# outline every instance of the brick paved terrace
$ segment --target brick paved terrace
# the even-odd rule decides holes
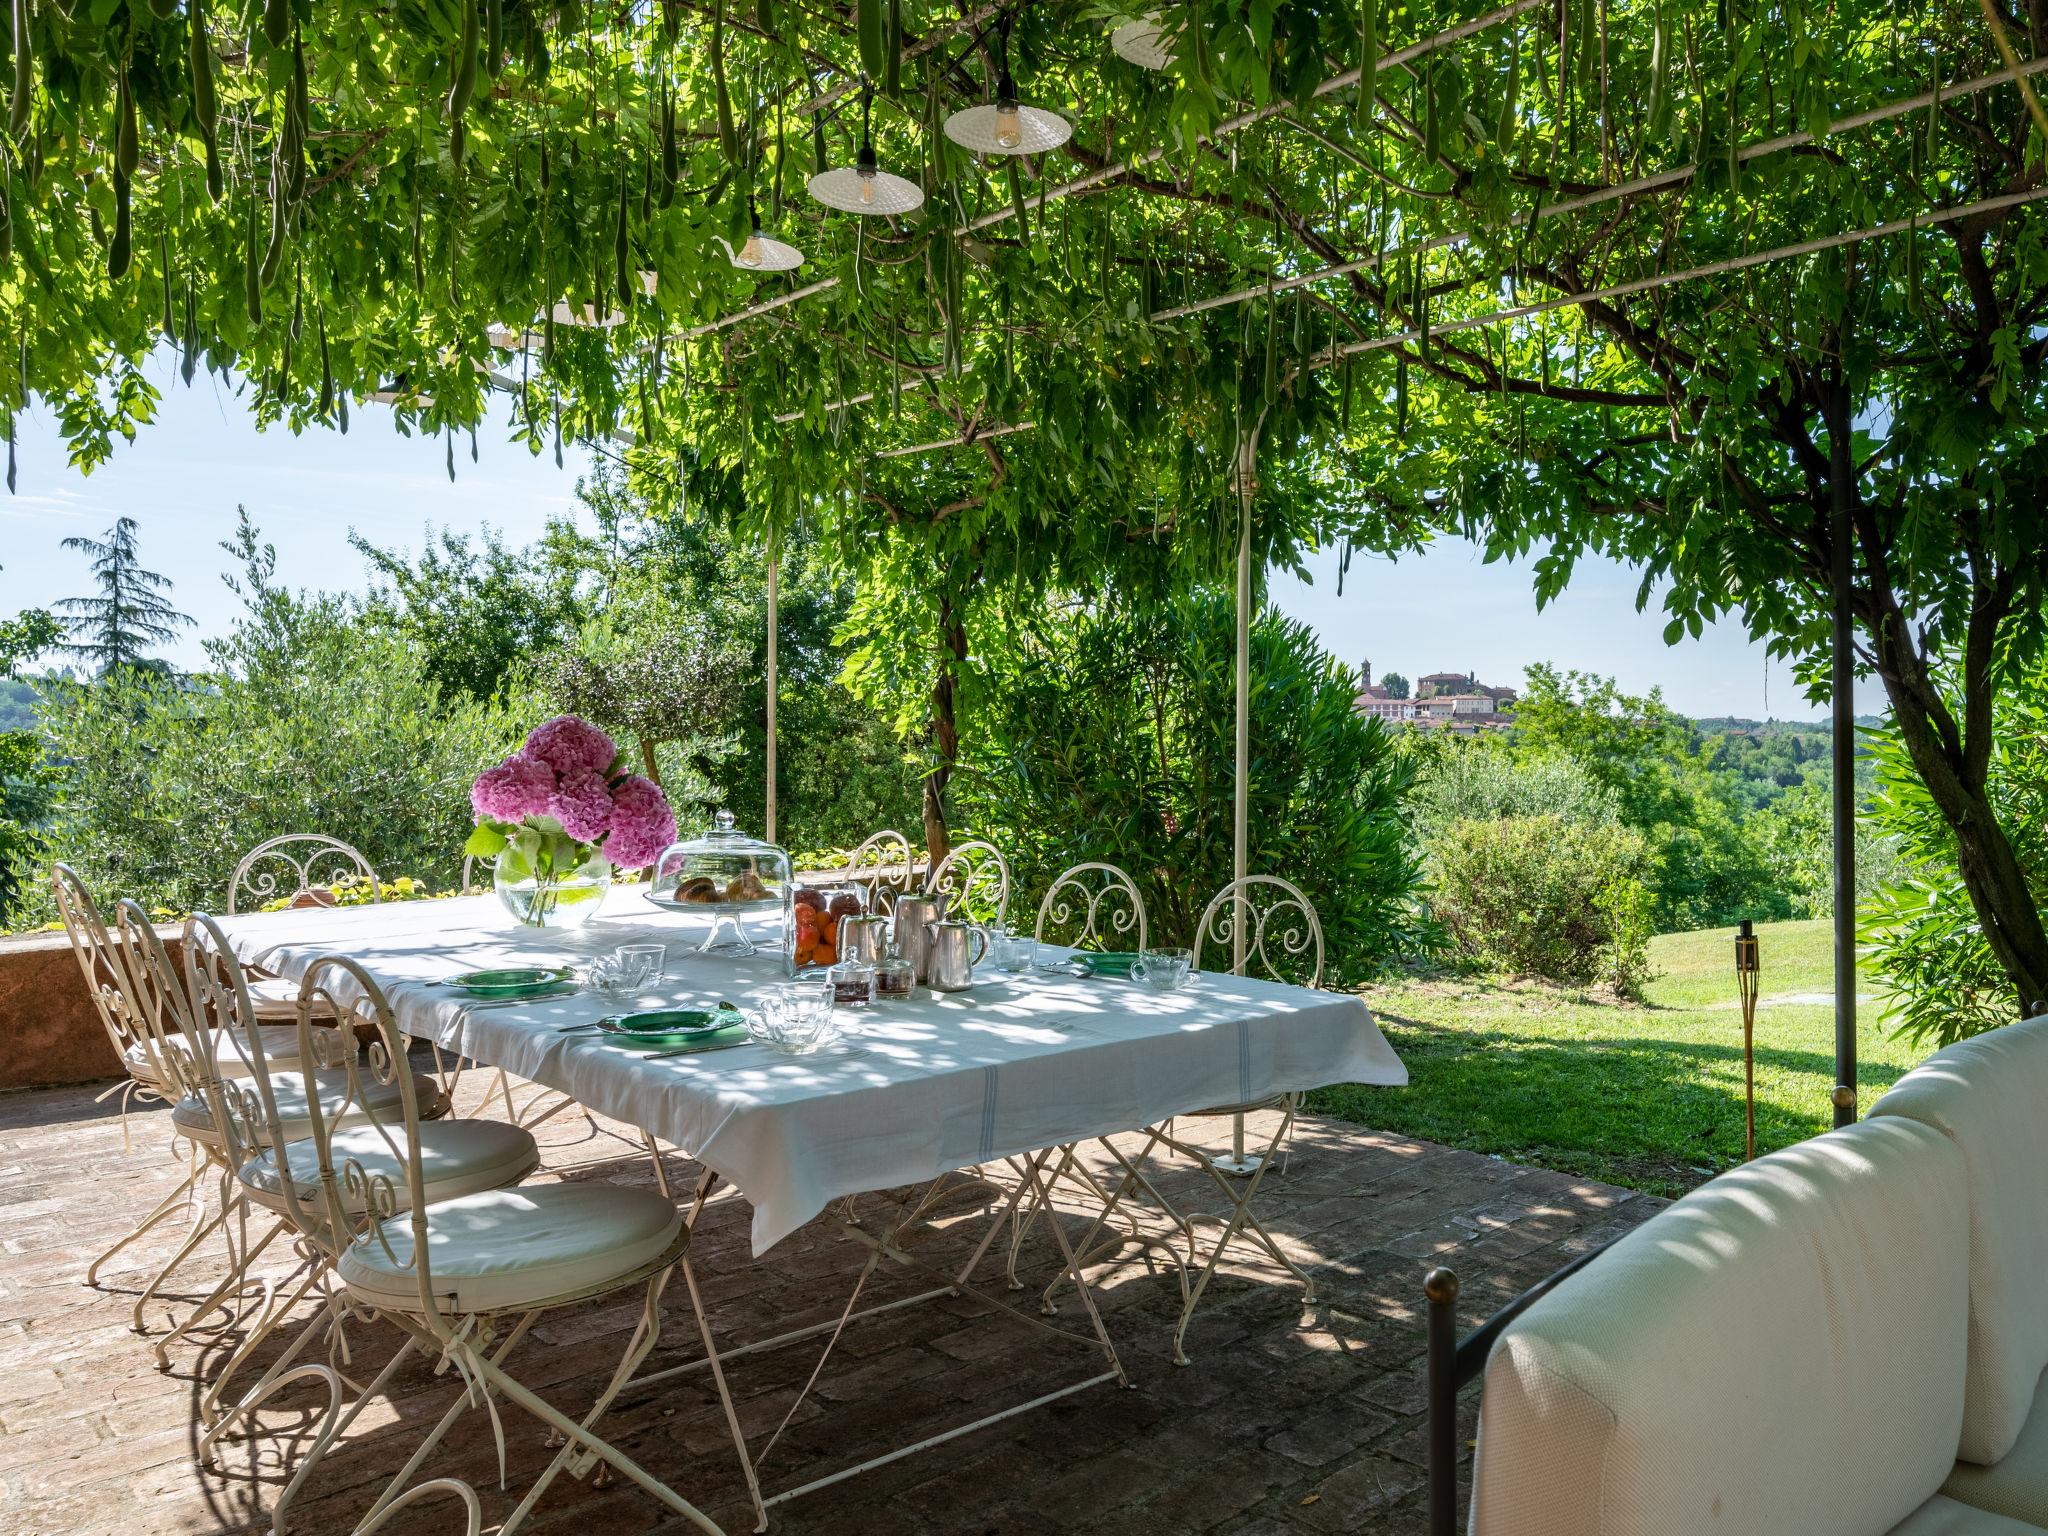
[[[1278,1271],[1234,1251],[1189,1332],[1190,1366],[1170,1362],[1178,1286],[1134,1257],[1097,1270],[1098,1299],[1133,1380],[1129,1391],[1100,1386],[776,1508],[773,1529],[795,1536],[1057,1532],[1246,1535],[1422,1531],[1422,1275],[1435,1262],[1460,1272],[1466,1327],[1570,1257],[1644,1220],[1662,1203],[1632,1192],[1312,1117],[1299,1125],[1289,1166],[1267,1177],[1258,1209],[1324,1294],[1308,1309]],[[164,1111],[137,1111],[126,1156],[118,1114],[86,1087],[0,1095],[0,1524],[13,1536],[266,1530],[293,1436],[307,1437],[326,1395],[316,1384],[291,1388],[260,1415],[260,1435],[231,1443],[218,1473],[195,1467],[194,1403],[240,1336],[232,1326],[182,1340],[165,1375],[128,1321],[136,1294],[183,1234],[163,1227],[109,1265],[98,1292],[81,1285],[85,1264],[175,1183]],[[854,1323],[763,1470],[771,1492],[1055,1389],[1100,1369],[1099,1356],[955,1297]],[[723,1347],[837,1316],[866,1250],[821,1219],[758,1260],[747,1252],[745,1204],[728,1193],[707,1209],[692,1254]],[[734,1533],[754,1525],[715,1395],[701,1373],[624,1395],[601,1430]],[[293,1531],[346,1533],[454,1395],[453,1380],[412,1363],[317,1467],[293,1508]],[[616,1362],[639,1305],[623,1298],[544,1317],[515,1358],[516,1376],[560,1406],[578,1413]],[[589,1535],[688,1529],[623,1480],[605,1489],[560,1479],[526,1529]],[[651,1182],[651,1166],[622,1128],[568,1113],[540,1127],[546,1177]],[[729,1375],[751,1438],[787,1414],[816,1356],[803,1344],[731,1361]],[[483,1494],[487,1529],[506,1515],[488,1414],[470,1411],[422,1475],[460,1475]],[[175,1276],[148,1319],[159,1334],[220,1276],[218,1250],[208,1247]],[[546,1462],[540,1430],[510,1405],[503,1413],[515,1497]],[[954,1204],[919,1246],[935,1259],[966,1255],[983,1229],[980,1208]],[[649,1371],[702,1354],[678,1280]],[[391,1330],[352,1325],[350,1377],[365,1381],[395,1348]],[[400,1513],[387,1530],[437,1534],[462,1528],[452,1501],[428,1501]],[[1040,1285],[1055,1272],[1054,1251],[1042,1224],[1024,1250],[1020,1275]],[[876,1300],[911,1294],[925,1282],[885,1268]],[[473,1110],[483,1084],[473,1075],[459,1097]],[[1176,1173],[1167,1193],[1197,1189]],[[1080,1322],[1070,1291],[1061,1318]],[[981,1271],[1000,1289],[999,1262]]]

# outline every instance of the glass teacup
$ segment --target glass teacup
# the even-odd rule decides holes
[[[988,941],[988,960],[997,969],[1008,972],[1018,973],[1031,971],[1036,964],[1038,944],[1031,933],[1012,931],[1002,926],[992,926],[986,930]]]
[[[1145,949],[1132,964],[1129,972],[1132,979],[1157,992],[1171,992],[1186,986],[1192,974],[1192,954],[1184,948]]]

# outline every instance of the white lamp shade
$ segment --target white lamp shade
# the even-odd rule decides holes
[[[1172,63],[1173,53],[1166,35],[1158,23],[1156,12],[1146,17],[1126,23],[1114,29],[1111,34],[1111,44],[1114,51],[1125,60],[1148,70],[1159,71],[1167,69]]]
[[[795,270],[804,264],[806,257],[795,247],[761,234],[757,230],[737,252],[723,237],[715,237],[726,253],[730,264],[738,269],[753,272],[779,272]]]
[[[868,216],[890,216],[910,213],[923,205],[925,195],[916,184],[902,177],[883,171],[865,173],[854,167],[838,167],[813,176],[808,184],[809,193],[815,200],[841,211]]]
[[[961,110],[949,115],[944,124],[945,136],[964,147],[982,154],[1032,155],[1047,152],[1065,143],[1071,135],[1071,125],[1059,114],[1032,107],[1013,104],[1007,113],[1002,105],[983,105]]]
[[[556,303],[553,307],[553,317],[558,324],[594,328],[611,328],[624,323],[627,317],[621,310],[611,309],[601,315],[593,305],[571,305],[565,301]]]

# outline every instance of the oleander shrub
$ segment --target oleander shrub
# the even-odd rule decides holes
[[[1633,997],[1648,978],[1647,946],[1653,900],[1645,879],[1651,867],[1650,849],[1640,833],[1612,823],[1569,821],[1555,815],[1463,819],[1446,827],[1432,845],[1433,910],[1454,948],[1474,963],[1580,988],[1602,983]]]

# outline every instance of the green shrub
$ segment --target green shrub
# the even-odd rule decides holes
[[[1567,822],[1612,825],[1620,820],[1622,802],[1614,790],[1599,780],[1581,759],[1566,753],[1514,754],[1496,737],[1479,736],[1467,740],[1446,736],[1418,737],[1431,750],[1418,775],[1411,806],[1414,829],[1426,846],[1451,825],[1459,821],[1551,815]]]
[[[1553,815],[1467,820],[1451,824],[1433,846],[1434,913],[1457,949],[1475,962],[1578,987],[1605,982],[1625,995],[1635,995],[1648,975],[1647,946],[1652,899],[1644,878],[1651,867],[1648,847],[1640,834],[1617,825],[1568,821]]]
[[[1074,862],[1101,859],[1129,870],[1144,895],[1154,943],[1187,943],[1208,899],[1232,877],[1235,616],[1227,594],[1203,590],[1165,604],[1081,609],[1023,631],[975,678],[975,714],[963,740],[977,745],[953,788],[962,823],[1004,850],[1013,870],[1012,920],[1028,927],[1049,882]],[[1353,711],[1354,677],[1319,648],[1307,627],[1266,611],[1252,627],[1250,871],[1282,875],[1304,888],[1325,927],[1328,985],[1358,980],[1422,944],[1427,930],[1416,909],[1418,869],[1402,815],[1414,768],[1378,722]]]
[[[291,612],[289,647],[278,649],[279,627],[246,625],[214,653],[223,670],[177,681],[133,671],[90,683],[45,682],[41,713],[50,759],[62,768],[56,802],[32,847],[15,856],[23,906],[10,920],[21,926],[48,916],[47,864],[57,858],[74,864],[106,900],[124,896],[174,912],[223,909],[231,872],[244,851],[274,834],[311,831],[333,835],[359,848],[386,881],[408,875],[441,890],[459,884],[463,844],[472,822],[467,790],[475,774],[516,745],[525,723],[491,702],[443,700],[417,647],[393,635],[374,633],[319,605]]]

